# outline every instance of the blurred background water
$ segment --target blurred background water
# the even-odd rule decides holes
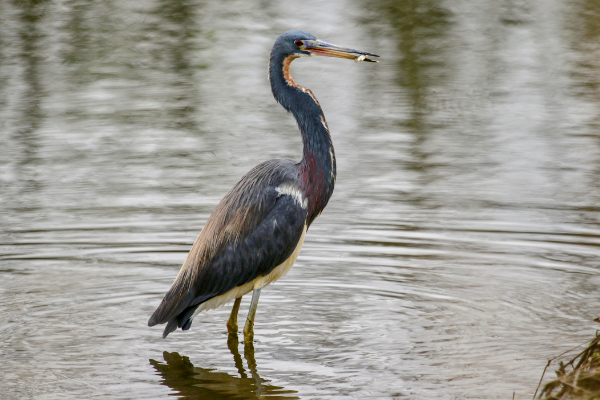
[[[595,0],[443,0],[343,0],[331,2],[217,1],[188,0],[86,1],[2,0],[0,8],[0,399],[249,398],[338,398],[485,399],[531,398],[546,360],[591,337],[598,326],[600,271],[600,4]],[[339,171],[335,193],[327,209],[311,228],[297,264],[286,277],[263,291],[259,305],[253,349],[226,343],[227,307],[197,317],[191,330],[161,339],[161,329],[146,327],[147,319],[171,284],[192,243],[217,202],[242,175],[259,162],[275,157],[301,158],[301,142],[294,120],[272,99],[266,71],[270,47],[277,36],[288,29],[305,29],[323,40],[381,54],[380,65],[325,58],[298,60],[291,69],[297,82],[312,89],[326,113],[336,149]]]

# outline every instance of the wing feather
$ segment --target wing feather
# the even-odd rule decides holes
[[[189,328],[194,310],[203,302],[269,273],[292,254],[302,234],[308,211],[291,196],[280,193],[277,189],[280,185],[296,184],[297,176],[291,160],[272,160],[256,167],[240,180],[217,206],[199,235],[172,286],[157,309],[148,321],[149,326],[168,322],[163,337],[178,327]]]

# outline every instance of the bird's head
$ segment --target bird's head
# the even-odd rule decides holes
[[[342,47],[321,41],[308,32],[296,30],[291,30],[278,37],[273,47],[272,56],[276,55],[285,58],[289,56],[303,57],[312,56],[323,56],[352,59],[358,62],[362,61],[373,62],[378,62],[368,58],[366,56],[379,57],[378,55],[368,52]]]

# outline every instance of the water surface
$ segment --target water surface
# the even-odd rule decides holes
[[[600,241],[600,112],[600,9],[595,1],[500,2],[434,1],[283,2],[122,1],[0,2],[0,372],[1,398],[71,399],[175,398],[387,398],[442,399],[531,397],[547,360],[592,336],[597,327]],[[296,81],[312,89],[325,111],[336,148],[339,170],[335,193],[322,216],[312,225],[297,264],[286,277],[261,292],[253,347],[228,342],[225,325],[230,308],[215,310],[195,319],[192,329],[161,339],[161,328],[147,328],[146,321],[170,285],[194,239],[219,200],[242,175],[259,162],[276,157],[300,158],[302,144],[293,119],[273,100],[266,74],[269,50],[277,35],[293,27],[307,30],[324,40],[382,54],[381,64],[359,64],[327,57],[297,60],[292,69]]]

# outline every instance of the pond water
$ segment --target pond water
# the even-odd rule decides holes
[[[548,359],[590,338],[598,327],[600,270],[600,9],[597,0],[499,1],[448,0],[299,2],[163,0],[85,2],[87,1],[0,1],[0,399],[161,399],[336,398],[485,399],[531,398]],[[327,41],[381,54],[379,65],[326,58],[298,59],[291,68],[297,82],[312,89],[327,115],[338,159],[338,185],[326,210],[311,227],[297,263],[287,276],[261,292],[252,347],[226,340],[229,306],[197,316],[191,330],[161,338],[162,327],[148,328],[146,322],[173,280],[193,241],[218,201],[245,172],[263,160],[280,157],[299,159],[302,145],[294,120],[272,98],[265,70],[272,43],[280,33],[297,27]]]

